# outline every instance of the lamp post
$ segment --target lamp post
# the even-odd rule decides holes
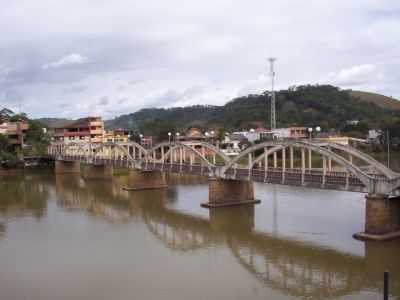
[[[179,141],[180,134],[178,131],[176,134],[176,140]]]
[[[143,134],[139,134],[140,141],[140,145],[142,145],[142,142]]]
[[[309,129],[308,127],[309,137],[309,139],[311,143],[313,129],[311,126]],[[321,127],[319,126],[318,125],[315,129],[315,130],[317,134],[321,132]]]
[[[209,132],[211,133],[211,144],[214,144],[214,136],[215,132],[213,131]]]
[[[311,143],[312,135],[313,128],[309,127],[311,128],[308,128],[309,136],[309,140]]]
[[[317,135],[321,132],[321,128],[322,127],[318,126],[316,128]]]
[[[206,142],[208,140],[209,136],[209,132],[206,131],[204,135],[205,135],[206,139]]]
[[[171,137],[172,133],[170,132],[168,132],[168,135],[169,143],[171,143]]]

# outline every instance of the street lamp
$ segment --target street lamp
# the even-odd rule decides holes
[[[170,132],[168,132],[169,143],[171,143],[171,137],[172,133]]]
[[[316,127],[317,136],[318,138],[318,136],[321,131],[321,127],[319,126]]]
[[[139,134],[140,140],[140,144],[142,144],[142,142],[143,134]]]
[[[215,132],[213,131],[209,132],[211,133],[211,144],[214,144],[214,136]]]
[[[311,142],[313,129],[311,126],[310,128],[308,128],[310,142]],[[320,131],[321,133],[321,127],[319,126],[318,125],[315,129],[315,130],[317,133],[317,135]]]
[[[311,128],[308,128],[309,136],[309,140],[311,143],[312,135],[313,128],[309,127]]]
[[[180,133],[178,131],[176,134],[176,138],[179,142]]]

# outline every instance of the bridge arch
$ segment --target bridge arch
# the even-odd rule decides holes
[[[145,152],[146,150],[140,145],[135,143],[123,145],[121,144],[111,142],[107,142],[100,145],[93,154],[93,161],[96,162],[99,158],[100,160],[100,154],[104,154],[101,158],[105,159],[104,158],[112,160],[123,160],[124,157],[126,157],[127,163],[132,163],[133,165],[136,161],[131,155],[129,152],[129,146],[138,146],[142,147]],[[121,153],[116,153],[115,149],[119,150],[120,152]],[[107,152],[103,151],[107,149]]]
[[[64,144],[57,144],[50,146],[54,149],[55,147],[55,153],[53,153],[57,156],[74,156],[84,160],[88,157],[90,147],[88,147],[88,144],[84,143],[78,143],[72,142],[74,143]]]
[[[215,166],[207,160],[207,158],[203,156],[204,155],[192,147],[184,143],[178,142],[165,142],[158,144],[152,148],[148,151],[145,157],[145,163],[152,162],[160,162],[165,163],[169,157],[171,160],[172,152],[178,149],[183,149],[187,150],[196,157],[199,158],[202,163],[206,166],[209,171],[209,175],[212,176],[215,174],[214,169]],[[161,158],[157,159],[157,152],[161,151]],[[168,151],[164,152],[164,150],[166,147]],[[181,162],[183,157],[180,157]],[[182,155],[182,153],[179,154]]]
[[[269,155],[287,148],[288,147],[292,147],[312,151],[319,154],[324,157],[330,159],[347,170],[347,171],[355,176],[365,185],[369,192],[375,193],[376,192],[381,192],[384,187],[377,185],[377,180],[369,175],[358,167],[347,160],[338,154],[323,147],[319,145],[303,141],[284,141],[280,142],[267,142],[255,145],[249,148],[244,151],[238,156],[232,160],[221,169],[221,177],[225,177],[228,170],[232,168],[242,159],[258,150],[264,149],[268,147],[274,147],[265,153],[262,153]],[[252,163],[247,167],[252,168],[254,164]]]
[[[224,164],[228,163],[231,159],[217,147],[211,144],[203,142],[192,142],[196,145],[193,147],[194,146],[191,146],[190,142],[186,143],[179,142],[173,141],[175,142],[165,142],[158,144],[149,150],[147,159],[149,159],[151,156],[156,157],[155,155],[157,151],[163,147],[167,147],[168,151],[164,153],[164,157],[169,155],[171,150],[175,147],[175,148],[181,146],[186,148],[189,147],[195,150],[199,153],[201,154],[201,156],[205,157],[205,153],[202,153],[198,151],[195,147],[196,146],[199,146],[210,151],[214,154],[218,156],[223,160]],[[162,161],[163,157],[161,157]]]
[[[389,179],[391,178],[395,178],[399,176],[399,174],[393,171],[381,163],[370,156],[352,147],[336,143],[328,142],[329,143],[320,144],[323,146],[329,148],[340,150],[359,159],[364,162],[373,167],[380,172]]]

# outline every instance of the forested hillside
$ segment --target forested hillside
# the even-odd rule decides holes
[[[352,95],[350,91],[341,90],[337,87],[326,85],[306,86],[295,87],[277,92],[276,112],[277,118],[277,126],[314,126],[318,125],[325,129],[336,128],[343,129],[347,120],[360,120],[359,126],[364,130],[368,128],[385,128],[400,121],[400,113],[390,107],[386,107]],[[164,109],[144,109],[137,112],[121,116],[106,122],[106,126],[112,128],[120,127],[140,131],[146,134],[160,135],[170,130],[184,130],[189,127],[194,126],[205,128],[222,128],[229,131],[269,125],[270,107],[270,98],[267,92],[259,95],[250,95],[234,99],[223,106],[195,106]]]

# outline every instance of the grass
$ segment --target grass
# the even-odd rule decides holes
[[[364,101],[371,103],[373,103],[380,107],[384,108],[388,108],[396,110],[400,110],[400,101],[394,98],[374,93],[361,91],[351,91],[351,95],[354,97],[357,97]]]

